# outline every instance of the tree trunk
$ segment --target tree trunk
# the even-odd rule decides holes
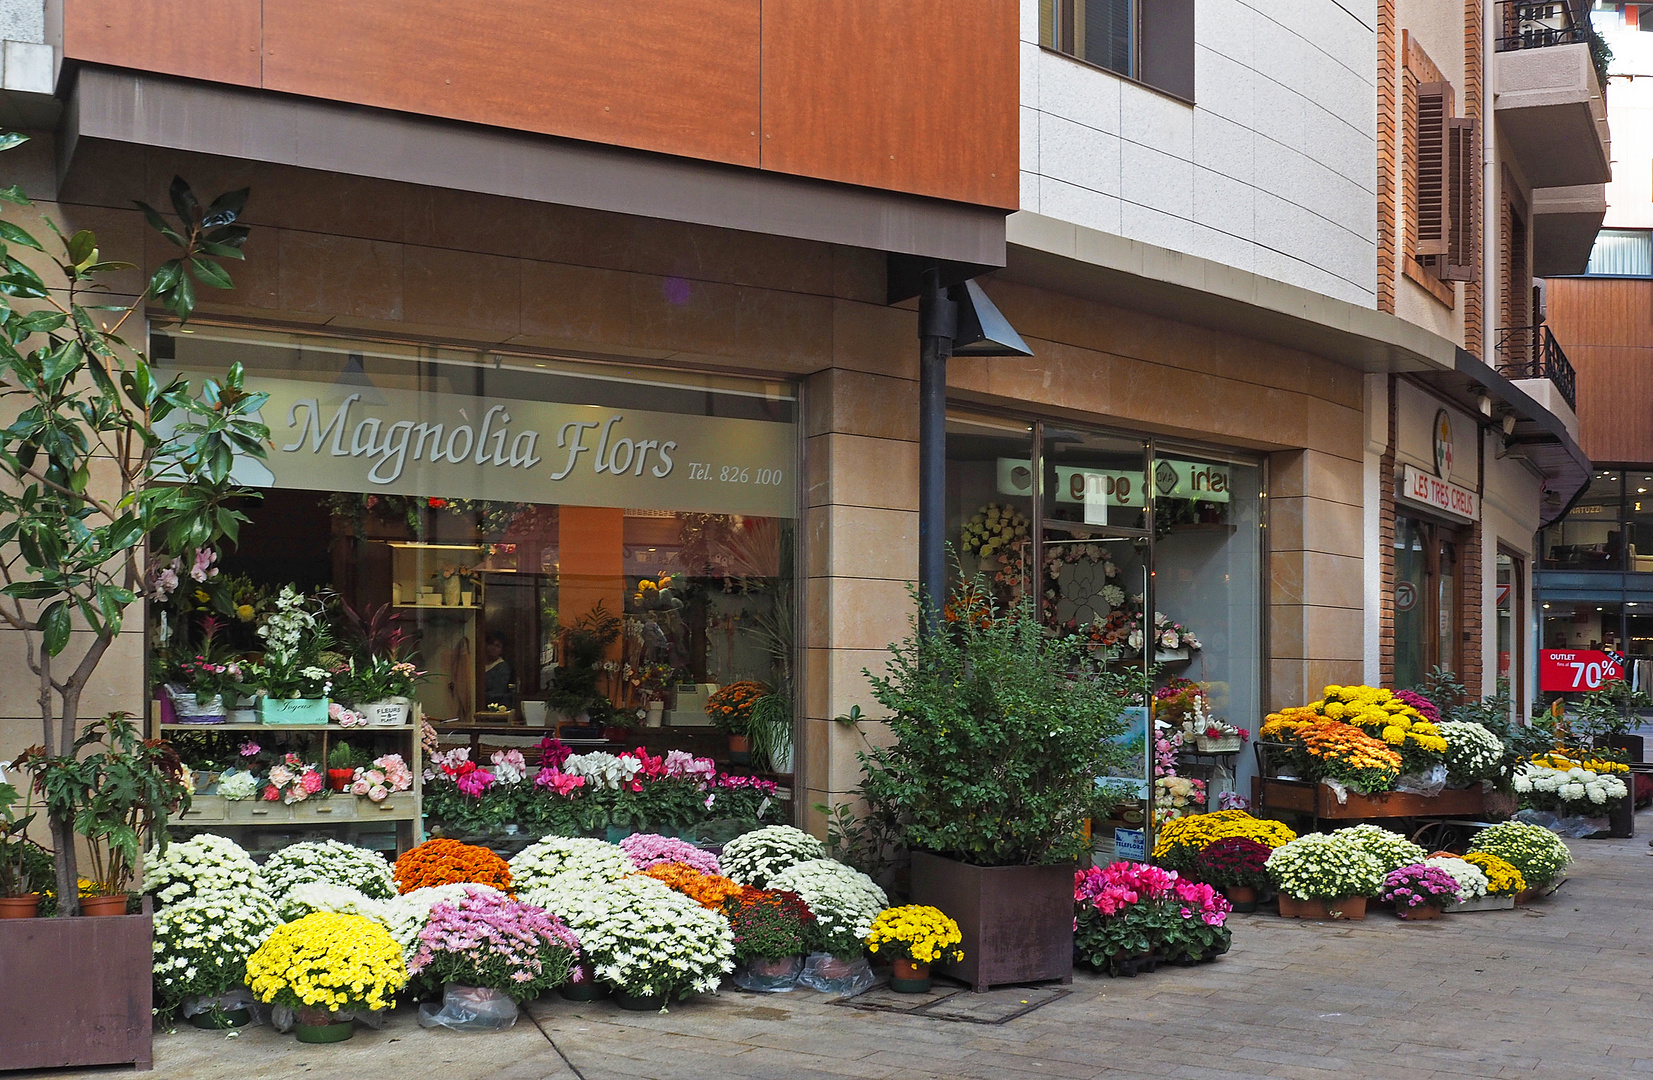
[[[54,715],[52,695],[51,666],[52,656],[42,647],[39,660],[41,688],[40,701],[47,754],[74,754],[74,750],[79,691],[64,695],[61,716]],[[55,851],[54,865],[59,916],[67,917],[79,915],[79,895],[77,857],[72,819],[62,819],[56,814],[49,814],[50,831]],[[61,724],[54,748],[53,732],[54,723]]]

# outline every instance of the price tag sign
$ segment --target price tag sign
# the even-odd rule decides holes
[[[1541,650],[1539,657],[1540,689],[1545,692],[1566,692],[1587,693],[1599,690],[1606,682],[1625,679],[1623,663],[1616,657],[1600,650]]]

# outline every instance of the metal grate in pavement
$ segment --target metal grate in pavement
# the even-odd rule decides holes
[[[1007,988],[976,994],[959,984],[943,984],[938,981],[929,993],[919,995],[894,993],[883,982],[856,996],[837,999],[830,1004],[868,1011],[896,1013],[953,1022],[998,1025],[1005,1024],[1070,994],[1070,989],[1048,986]]]

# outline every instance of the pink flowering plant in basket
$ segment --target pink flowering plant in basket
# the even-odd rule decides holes
[[[557,917],[536,906],[511,899],[491,889],[466,888],[464,897],[454,902],[439,902],[431,906],[429,919],[418,936],[408,971],[433,984],[453,984],[499,990],[520,1004],[567,981],[580,979],[574,964],[581,944],[573,931]]]
[[[1378,894],[1378,900],[1393,904],[1398,912],[1425,907],[1440,907],[1453,902],[1458,898],[1459,885],[1453,877],[1440,867],[1419,863],[1401,867],[1388,873]]]
[[[702,874],[721,875],[720,863],[716,855],[680,839],[655,834],[637,833],[623,838],[619,845],[641,869],[672,862],[681,863]]]

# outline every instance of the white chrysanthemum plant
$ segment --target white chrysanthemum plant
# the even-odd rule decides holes
[[[1433,856],[1425,860],[1425,865],[1436,867],[1450,875],[1459,887],[1455,902],[1464,903],[1488,896],[1490,883],[1485,873],[1478,867],[1459,858],[1443,856]]]
[[[1477,781],[1496,779],[1502,770],[1504,747],[1502,742],[1495,734],[1479,723],[1463,721],[1444,721],[1436,725],[1447,744],[1446,761],[1450,783],[1466,786]]]
[[[829,859],[816,859],[792,865],[771,878],[769,888],[798,893],[816,917],[814,933],[818,949],[844,959],[858,956],[877,916],[889,906],[887,895],[871,878],[842,863]]]
[[[777,825],[754,830],[733,839],[725,845],[719,857],[720,865],[724,874],[740,884],[769,889],[771,880],[781,872],[800,863],[826,858],[825,845],[814,836],[791,826]]]
[[[1372,824],[1363,824],[1335,831],[1333,835],[1359,848],[1376,859],[1385,875],[1403,866],[1415,865],[1424,861],[1427,854],[1422,847],[1412,842],[1402,835]]]
[[[314,882],[325,882],[353,888],[372,899],[387,900],[397,895],[391,865],[379,853],[337,841],[325,840],[294,844],[273,853],[263,866],[263,875],[270,894],[279,902],[298,885]]]
[[[404,959],[410,959],[419,946],[418,936],[429,920],[431,908],[438,902],[456,903],[466,897],[467,890],[484,893],[497,894],[498,890],[483,884],[460,882],[419,888],[382,903],[383,921],[392,936],[403,949]]]
[[[194,999],[212,999],[244,985],[246,958],[261,945],[280,921],[266,894],[252,889],[240,893],[209,893],[186,898],[156,911],[153,926],[153,982],[157,1011],[165,1021]]]
[[[1526,761],[1521,765],[1514,778],[1514,788],[1517,794],[1548,796],[1565,812],[1597,816],[1611,803],[1627,796],[1630,790],[1624,780],[1612,774],[1600,774],[1577,766],[1563,770]]]
[[[158,855],[151,851],[145,858],[142,891],[153,896],[159,908],[200,896],[234,896],[246,894],[266,895],[267,887],[259,868],[245,850],[228,838],[214,834],[203,834],[189,840],[170,843],[164,854]]]
[[[1379,860],[1349,835],[1354,830],[1346,829],[1330,834],[1308,834],[1276,848],[1265,864],[1266,872],[1280,892],[1298,901],[1333,900],[1375,895],[1382,886],[1387,871]]]
[[[715,992],[723,976],[734,968],[733,936],[728,920],[651,877],[635,876],[611,882],[565,877],[526,892],[522,898],[563,919],[578,936],[581,947],[580,960],[596,979],[634,997],[665,995],[668,1000],[694,992]]]
[[[620,846],[593,838],[547,836],[525,848],[509,861],[512,885],[521,895],[556,878],[565,876],[599,882],[614,881],[638,871],[638,866]]]
[[[279,902],[278,911],[283,922],[291,922],[315,912],[324,912],[364,916],[389,927],[390,919],[386,905],[396,902],[371,898],[355,888],[326,881],[315,881],[299,884],[288,891]]]

